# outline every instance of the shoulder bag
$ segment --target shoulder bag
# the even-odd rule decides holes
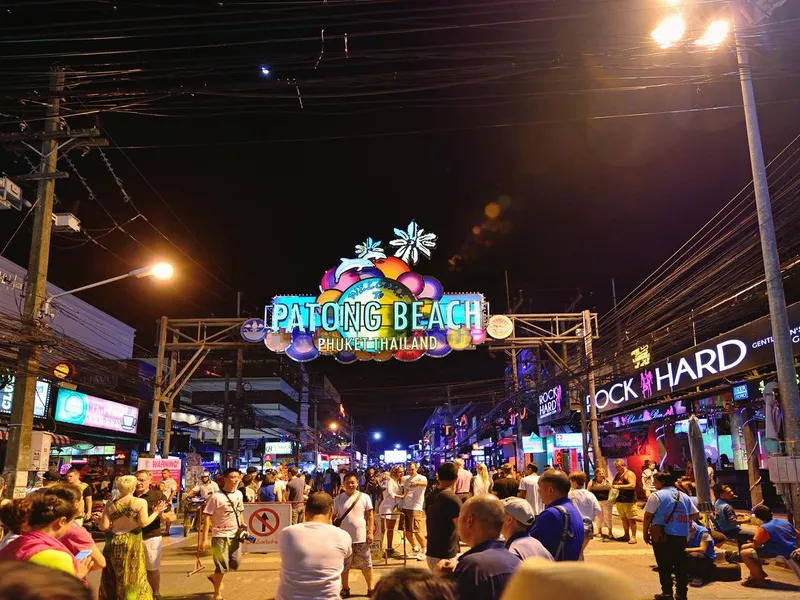
[[[220,493],[224,494],[232,508],[234,513],[237,524],[237,532],[235,538],[241,543],[247,541],[249,536],[249,532],[247,527],[241,523],[238,512],[235,506],[230,498],[228,493],[224,491],[220,490]]]
[[[361,494],[360,490],[356,495],[355,499],[343,514],[342,516],[337,518],[333,520],[333,525],[337,527],[341,527],[342,523],[349,513],[359,501]]]
[[[680,492],[678,492],[673,508],[669,515],[665,518],[665,525],[656,525],[650,524],[649,531],[650,537],[652,544],[656,544],[665,543],[667,536],[665,529],[666,524],[672,522],[675,512],[680,501]]]

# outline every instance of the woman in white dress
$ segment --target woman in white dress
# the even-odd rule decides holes
[[[382,500],[378,510],[379,515],[379,521],[386,524],[387,546],[387,555],[391,556],[395,554],[393,544],[395,528],[400,521],[400,514],[398,505],[399,501],[405,497],[401,483],[404,473],[404,467],[401,465],[397,465],[391,469],[389,476],[385,481],[385,485]],[[387,519],[386,515],[390,515]]]

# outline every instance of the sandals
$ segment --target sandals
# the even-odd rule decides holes
[[[754,579],[749,577],[740,584],[744,587],[751,588],[764,588],[769,587],[769,583],[766,579],[759,583]]]
[[[639,543],[637,542],[639,541],[635,538],[630,538],[627,543],[631,545]]]

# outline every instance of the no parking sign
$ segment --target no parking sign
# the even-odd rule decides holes
[[[246,503],[244,513],[244,521],[247,525],[250,534],[255,538],[255,542],[244,542],[243,547],[246,552],[261,553],[278,551],[277,539],[279,534],[283,529],[291,524],[291,503]]]

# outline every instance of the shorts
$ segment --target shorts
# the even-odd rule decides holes
[[[422,511],[406,509],[402,509],[404,525],[404,530],[407,532],[416,533],[424,536],[426,534],[425,521],[425,513]]]
[[[238,539],[232,538],[216,537],[212,537],[211,542],[211,547],[215,569],[215,573],[225,573],[238,570],[241,563],[242,555],[242,548]]]
[[[370,544],[366,542],[361,543],[354,543],[352,546],[352,550],[351,555],[344,559],[344,569],[348,570],[352,568],[362,570],[372,568],[372,557]]]
[[[638,515],[638,508],[636,503],[624,503],[616,502],[617,512],[619,517],[631,520],[636,518]]]
[[[160,570],[160,565],[162,553],[162,538],[159,531],[159,535],[143,540],[143,549],[144,553],[146,570],[151,572]]]

